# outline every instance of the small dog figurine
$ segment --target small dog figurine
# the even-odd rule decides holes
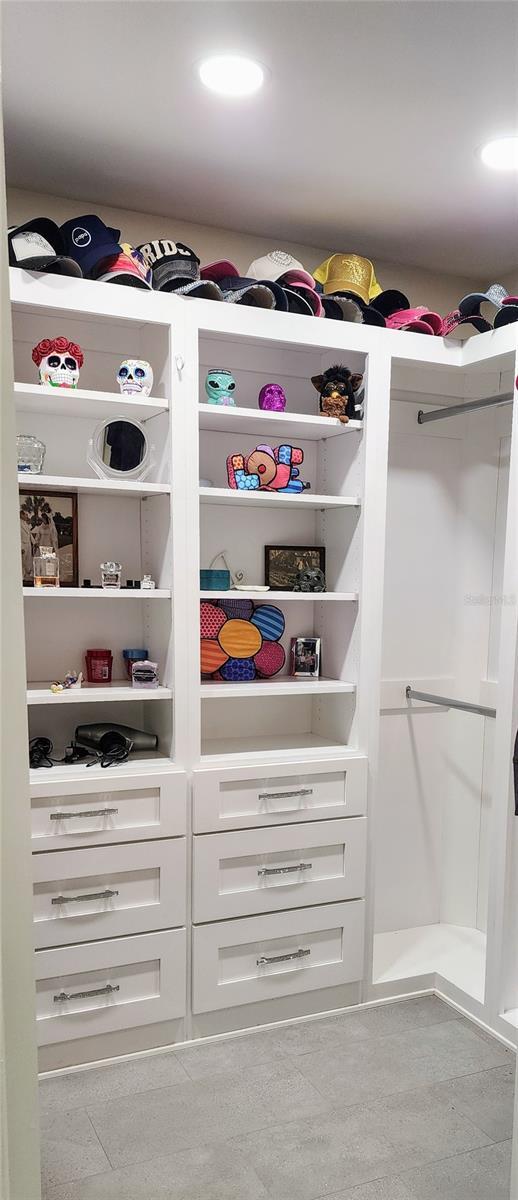
[[[322,374],[311,378],[311,382],[319,393],[320,399],[320,411],[323,415],[334,418],[345,424],[351,419],[363,419],[363,374],[352,374],[349,369],[339,364],[329,368]]]

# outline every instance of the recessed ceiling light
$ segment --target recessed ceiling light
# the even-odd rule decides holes
[[[264,80],[264,69],[255,61],[245,57],[234,55],[219,55],[204,60],[199,67],[199,76],[204,85],[211,90],[224,96],[237,97],[253,94],[260,88]]]
[[[518,170],[518,136],[514,135],[492,140],[483,147],[480,152],[481,159],[485,165],[496,170]]]

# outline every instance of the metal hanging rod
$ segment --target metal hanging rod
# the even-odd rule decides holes
[[[417,416],[418,423],[422,424],[447,418],[492,406],[503,405],[513,402],[513,393],[508,393],[484,398],[449,407],[443,407],[426,412],[419,410]]]
[[[412,700],[417,700],[473,713],[492,718],[496,718],[496,708],[479,705],[438,695],[431,694],[419,691],[413,689],[411,685],[407,685],[405,691],[407,699]]]

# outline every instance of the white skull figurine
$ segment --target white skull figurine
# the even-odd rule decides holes
[[[121,363],[117,376],[117,381],[122,394],[139,394],[143,396],[150,396],[153,385],[153,371],[151,365],[146,360],[126,359]]]

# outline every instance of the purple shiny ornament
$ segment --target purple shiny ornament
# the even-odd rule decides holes
[[[263,410],[280,411],[284,411],[286,407],[286,398],[285,393],[282,387],[275,383],[270,383],[263,386],[260,390],[258,400],[259,408]]]

